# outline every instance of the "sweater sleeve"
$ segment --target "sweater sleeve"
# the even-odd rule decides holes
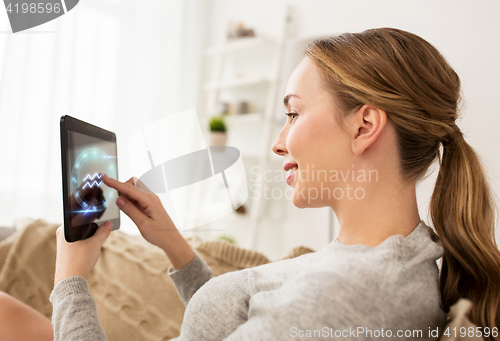
[[[177,291],[181,299],[186,306],[191,298],[198,289],[206,283],[209,279],[213,277],[213,273],[206,263],[201,259],[196,251],[194,251],[195,257],[191,262],[179,269],[174,271],[171,265],[167,272],[173,281]]]
[[[54,341],[87,341],[105,341],[107,338],[98,318],[96,304],[89,292],[87,281],[83,277],[77,276],[64,279],[57,284],[50,295],[50,300],[53,306],[52,323],[54,331]]]

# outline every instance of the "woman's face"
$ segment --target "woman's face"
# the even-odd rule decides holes
[[[285,171],[295,165],[299,169],[287,178],[287,182],[293,189],[293,203],[298,208],[333,206],[335,201],[347,196],[347,185],[350,181],[344,177],[348,170],[352,170],[354,156],[348,136],[340,127],[335,119],[336,111],[333,98],[323,87],[320,79],[319,70],[307,56],[297,67],[291,75],[286,88],[285,105],[287,113],[291,113],[273,145],[273,152],[284,157],[284,167]]]

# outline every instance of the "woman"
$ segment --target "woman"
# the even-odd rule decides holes
[[[456,124],[460,87],[458,76],[434,47],[416,35],[396,29],[382,28],[316,41],[306,49],[306,56],[289,79],[285,99],[288,118],[272,149],[284,158],[284,169],[290,173],[286,181],[293,189],[293,204],[300,208],[330,206],[335,212],[341,226],[338,238],[319,251],[292,259],[213,277],[211,271],[180,235],[155,195],[141,192],[130,181],[124,184],[104,176],[104,182],[119,191],[118,205],[137,225],[145,239],[163,249],[172,262],[169,272],[186,307],[180,340],[277,340],[320,337],[362,339],[398,337],[408,339],[436,339],[435,330],[442,334],[447,309],[461,297],[469,298],[475,304],[469,318],[478,326],[492,328],[500,324],[500,255],[493,238],[495,212],[490,190],[477,155],[465,140]],[[104,224],[91,239],[69,244],[64,241],[63,228],[59,228],[55,286],[50,298],[54,307],[53,320],[56,340],[105,340],[85,279],[97,261],[100,247],[110,232]],[[430,207],[432,221],[441,241],[419,217],[415,188],[435,159],[440,160],[440,168]],[[442,266],[440,275],[435,261],[441,256]]]

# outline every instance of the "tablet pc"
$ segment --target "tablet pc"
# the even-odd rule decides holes
[[[65,237],[68,242],[73,242],[91,237],[100,225],[108,221],[113,222],[113,230],[118,229],[120,224],[120,214],[116,202],[118,195],[117,191],[105,185],[101,178],[103,173],[117,180],[118,173],[117,166],[117,154],[116,137],[113,133],[67,115],[61,117],[60,124],[62,171],[63,206]]]

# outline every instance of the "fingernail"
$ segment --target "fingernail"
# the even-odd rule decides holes
[[[123,197],[118,197],[118,198],[116,202],[119,207],[123,207],[125,205],[126,201]]]
[[[105,223],[105,227],[109,229],[111,232],[113,225],[114,224],[110,221],[109,221]]]

